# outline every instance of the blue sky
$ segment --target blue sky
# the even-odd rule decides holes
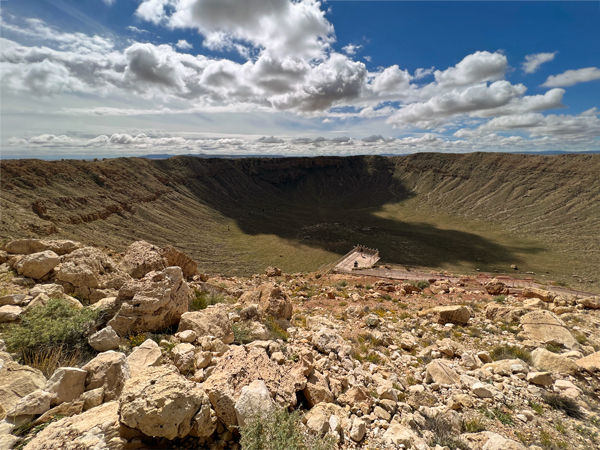
[[[475,2],[228,0],[13,0],[2,2],[1,91],[2,157],[89,157],[156,153],[285,154],[289,155],[491,151],[600,151],[600,8],[597,2]]]

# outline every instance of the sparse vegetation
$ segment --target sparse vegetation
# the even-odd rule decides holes
[[[189,302],[189,311],[197,311],[208,308],[208,306],[226,302],[226,296],[217,294],[211,292],[205,291],[194,290],[194,294],[193,298]]]
[[[234,344],[240,345],[247,344],[255,340],[253,336],[251,331],[242,323],[233,323],[232,328],[234,336]]]
[[[419,280],[417,281],[411,281],[410,284],[420,289],[424,289],[429,287],[430,285],[430,283],[426,280]]]
[[[486,427],[482,421],[476,418],[472,419],[463,421],[462,430],[462,431],[466,433],[477,433],[483,431],[485,431]]]
[[[280,339],[284,341],[288,341],[289,335],[282,326],[275,318],[271,317],[267,317],[264,322],[265,327],[266,327],[270,334],[272,339],[276,340]]]
[[[532,362],[531,356],[530,352],[520,347],[512,345],[503,345],[494,347],[490,353],[490,355],[494,361],[509,359],[520,359],[529,364],[533,363]]]
[[[433,437],[430,443],[431,446],[437,446],[446,447],[452,450],[469,450],[469,447],[461,440],[453,436],[451,423],[442,417],[429,418],[428,416],[425,423],[425,428],[433,433]]]
[[[131,347],[136,347],[144,343],[146,339],[146,334],[144,333],[133,333],[128,336],[128,341]]]
[[[504,295],[498,295],[493,297],[493,301],[497,303],[504,304],[506,300],[506,296]]]
[[[11,324],[5,327],[3,335],[8,351],[20,353],[24,361],[46,373],[61,365],[70,363],[94,352],[87,343],[86,337],[93,329],[98,313],[88,308],[76,309],[63,299],[53,298],[44,306],[37,306],[26,312],[19,323]]]
[[[571,417],[578,419],[583,419],[585,416],[581,410],[578,403],[574,400],[568,397],[563,396],[559,394],[549,393],[545,393],[542,397],[547,404],[554,409],[561,410],[566,414]]]
[[[301,418],[298,412],[289,413],[286,409],[279,409],[270,413],[259,413],[247,422],[245,426],[241,427],[239,431],[241,436],[240,443],[242,448],[246,450],[332,450],[336,447],[334,442],[329,436],[319,437],[307,433],[302,430],[301,422]]]

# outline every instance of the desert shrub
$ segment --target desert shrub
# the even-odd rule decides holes
[[[234,343],[240,345],[247,344],[255,340],[251,331],[243,324],[239,324],[236,323],[232,324],[232,328],[234,336]]]
[[[426,418],[425,428],[433,433],[433,437],[430,443],[431,446],[436,446],[447,447],[451,450],[469,450],[470,447],[465,444],[460,438],[457,438],[452,435],[452,426],[449,422],[440,417],[436,417],[434,418]]]
[[[562,346],[558,345],[551,344],[547,344],[545,348],[549,351],[555,353],[560,353],[562,350]]]
[[[216,294],[206,291],[194,290],[194,294],[193,298],[189,302],[189,311],[197,311],[206,309],[208,306],[226,302],[226,297],[223,295]]]
[[[545,430],[540,430],[540,443],[544,450],[565,450],[569,448],[568,443],[558,440]]]
[[[498,302],[496,303],[504,304],[506,300],[506,296],[504,295],[498,295],[493,297],[493,301]]]
[[[77,365],[84,357],[81,350],[78,348],[67,350],[64,345],[44,347],[38,350],[27,349],[22,352],[23,364],[40,370],[46,378],[50,378],[56,369],[60,367],[72,367]]]
[[[561,410],[566,414],[571,417],[578,419],[582,419],[585,417],[578,404],[575,400],[558,394],[550,393],[545,393],[542,397],[547,404],[554,409]]]
[[[483,431],[485,431],[485,426],[482,421],[477,418],[476,418],[469,420],[465,420],[462,425],[462,431],[465,433],[477,433]]]
[[[513,425],[514,423],[512,416],[510,413],[499,408],[495,408],[491,409],[485,407],[481,407],[480,411],[483,415],[489,419],[496,419],[505,425]]]
[[[259,413],[247,421],[246,425],[240,428],[240,443],[242,448],[246,450],[332,450],[336,447],[334,441],[328,437],[318,437],[303,432],[300,416],[298,412],[289,413],[286,409],[280,409],[270,413]]]
[[[45,306],[36,306],[22,315],[20,323],[11,324],[6,327],[3,334],[9,352],[18,352],[31,361],[35,360],[34,355],[38,353],[59,359],[64,356],[70,359],[75,352],[91,352],[86,337],[92,331],[98,316],[97,312],[88,308],[76,309],[63,299],[59,298],[54,298],[49,300]]]
[[[494,347],[490,353],[490,355],[494,361],[509,359],[520,359],[528,364],[532,363],[531,355],[530,352],[524,349],[517,346],[507,345],[501,345],[501,346]]]
[[[347,280],[342,280],[340,281],[335,283],[335,287],[341,288],[346,287],[349,285],[349,284]]]
[[[131,347],[135,347],[139,346],[145,342],[146,338],[146,337],[145,333],[138,333],[136,334],[131,334],[128,336],[128,340]]]
[[[420,289],[424,289],[429,287],[430,285],[430,283],[428,281],[424,280],[420,280],[416,281],[411,281],[410,284]]]
[[[275,340],[281,339],[285,342],[289,339],[289,335],[281,325],[275,318],[271,317],[267,317],[264,322],[264,324],[270,334],[272,339]]]
[[[542,406],[538,403],[531,400],[528,400],[528,404],[536,414],[541,415],[542,415],[544,411]]]
[[[588,341],[588,340],[585,334],[581,333],[577,333],[575,336],[575,338],[579,344],[584,345],[586,345]]]

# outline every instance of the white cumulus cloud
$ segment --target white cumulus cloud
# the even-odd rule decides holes
[[[522,64],[522,68],[525,73],[531,74],[536,72],[543,63],[549,62],[554,60],[557,52],[553,52],[551,53],[539,53],[527,55],[524,62]]]
[[[542,86],[547,87],[568,87],[580,83],[592,81],[600,79],[600,68],[594,67],[585,68],[576,70],[569,70],[561,74],[553,76],[549,76],[546,81]]]
[[[182,40],[178,40],[178,41],[175,45],[176,48],[184,50],[188,50],[193,48],[193,45],[188,42],[186,41],[188,40],[180,39]]]

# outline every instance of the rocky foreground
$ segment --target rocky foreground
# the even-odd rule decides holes
[[[239,448],[247,425],[280,409],[298,410],[305,439],[325,436],[333,448],[513,450],[591,449],[600,446],[600,332],[600,298],[559,296],[543,289],[511,290],[496,280],[484,286],[466,276],[455,286],[444,280],[426,280],[412,284],[344,275],[284,274],[274,268],[251,278],[227,278],[198,273],[195,261],[172,247],[160,248],[142,241],[133,243],[124,254],[71,241],[22,240],[7,243],[0,255],[0,448],[38,449]]]

